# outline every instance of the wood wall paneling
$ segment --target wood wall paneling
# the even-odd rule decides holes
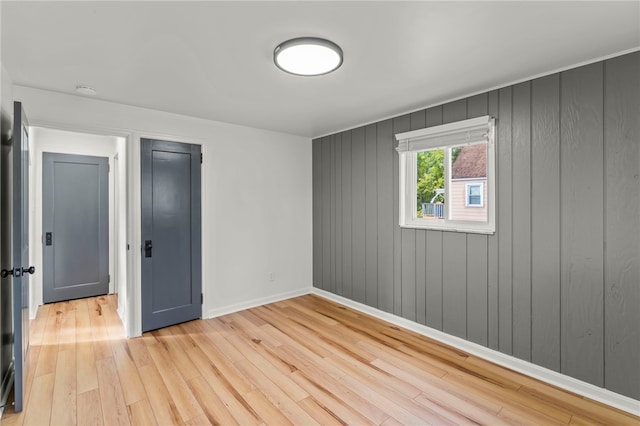
[[[531,131],[530,117],[531,96],[530,82],[524,82],[513,87],[512,148],[512,166],[514,171],[512,180],[513,226],[512,231],[513,293],[513,355],[521,359],[530,361],[531,357],[531,154]]]
[[[330,167],[331,147],[328,136],[322,139],[322,188],[321,192],[322,202],[322,268],[322,288],[330,292],[331,270],[331,223],[331,184],[331,171]]]
[[[531,166],[532,191],[531,196],[531,272],[531,359],[534,363],[556,371],[560,371],[560,200],[560,155],[559,126],[560,78],[557,74],[532,81],[531,112],[531,141],[532,145]]]
[[[344,232],[343,227],[343,201],[342,192],[343,188],[342,181],[343,177],[342,156],[342,134],[336,134],[334,141],[334,151],[335,155],[334,159],[335,177],[335,203],[334,201],[335,232],[333,240],[333,245],[335,249],[335,293],[341,295],[344,293],[343,272],[344,258],[343,254],[342,237]]]
[[[351,131],[347,131],[342,134],[341,152],[342,154],[342,210],[341,214],[343,232],[341,239],[343,257],[342,272],[342,291],[341,295],[351,298],[353,296],[352,287],[352,219],[352,169],[351,165],[352,161],[351,150]]]
[[[437,231],[427,230],[426,263],[426,321],[428,326],[442,331],[443,327],[443,254],[442,250],[443,240],[443,231]]]
[[[467,236],[467,263],[466,267],[467,277],[467,338],[471,341],[486,346],[488,338],[487,324],[487,235],[471,234]]]
[[[403,228],[401,231],[401,250],[402,254],[401,259],[401,290],[402,310],[401,316],[416,322],[416,303],[415,299],[416,285],[416,277],[415,273],[416,263],[415,251],[416,237],[416,230]]]
[[[600,387],[604,385],[603,286],[604,263],[603,244],[603,195],[603,63],[597,63],[561,73],[561,178],[561,298],[561,372]]]
[[[313,222],[313,286],[321,288],[322,284],[322,225],[321,198],[317,195],[321,193],[322,185],[322,170],[321,166],[322,154],[322,146],[320,138],[312,140],[312,175],[313,193],[312,206],[313,210],[312,214]]]
[[[365,139],[364,128],[359,128],[352,131],[352,220],[352,266],[353,280],[352,285],[353,299],[364,304],[366,288],[365,284],[366,276],[366,270],[365,211],[366,207],[365,200]]]
[[[415,271],[416,287],[415,292],[416,302],[416,317],[415,321],[426,326],[426,250],[427,242],[426,240],[427,230],[416,230],[415,249]]]
[[[605,246],[605,283],[604,290],[605,304],[604,308],[605,318],[605,388],[640,400],[640,331],[638,325],[640,321],[640,236],[640,165],[640,85],[637,80],[640,75],[640,55],[636,54],[613,59],[605,63],[605,122],[605,177],[605,220],[604,224]]]
[[[337,198],[336,193],[336,182],[337,178],[336,169],[336,135],[330,135],[330,145],[331,149],[329,170],[330,170],[330,240],[331,247],[330,266],[330,273],[331,279],[329,288],[331,292],[336,292],[337,279],[336,262],[336,202]]]
[[[496,187],[497,197],[497,213],[496,234],[498,238],[499,273],[498,278],[498,289],[499,351],[511,355],[513,351],[513,291],[512,254],[513,250],[512,243],[512,181],[513,177],[512,156],[512,87],[507,87],[499,90],[499,115],[497,129],[498,139],[496,149],[497,177]]]
[[[628,55],[482,94],[313,141],[314,241],[314,285],[392,313],[634,398],[640,398],[640,190],[640,90],[640,51]],[[489,236],[451,232],[401,229],[398,224],[398,160],[394,133],[485,115],[496,117],[496,233]]]
[[[365,300],[367,305],[377,307],[378,305],[377,278],[378,272],[376,267],[378,254],[377,217],[377,128],[376,123],[365,127],[365,234],[366,240],[365,244],[366,250],[365,256],[366,268],[366,283]]]
[[[467,238],[466,234],[453,232],[444,232],[442,244],[443,270],[443,331],[458,337],[466,338],[466,306],[467,302],[466,287],[466,255],[467,257],[466,242]]]
[[[392,123],[390,119],[377,124],[377,187],[378,191],[377,198],[377,220],[378,252],[377,258],[378,308],[387,312],[393,312],[393,282],[394,278],[393,269],[394,251],[393,240],[394,218],[393,211],[398,207],[393,204],[394,164],[394,137],[392,133]]]

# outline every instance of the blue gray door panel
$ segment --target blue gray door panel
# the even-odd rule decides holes
[[[87,156],[51,153],[43,153],[43,301],[47,303],[107,294],[109,287],[109,250],[108,159],[104,157]]]
[[[148,331],[201,317],[201,230],[200,145],[145,139],[141,139],[142,209],[142,330]]]
[[[5,169],[0,187],[0,199],[2,200],[3,230],[0,258],[2,269],[0,273],[2,288],[0,294],[3,300],[1,320],[2,342],[1,360],[2,370],[0,396],[0,404],[5,404],[12,384],[14,389],[14,410],[19,413],[23,409],[26,379],[28,371],[29,327],[29,275],[35,273],[35,268],[29,265],[29,143],[28,124],[21,102],[14,102],[14,112],[12,134],[8,140],[4,140],[0,158]],[[12,347],[12,360],[7,366],[7,345]],[[9,293],[11,300],[10,306],[5,301]]]

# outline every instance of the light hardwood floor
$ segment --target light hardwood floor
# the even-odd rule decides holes
[[[115,311],[116,297],[108,296],[41,306],[32,324],[26,409],[21,413],[6,412],[1,424],[99,425],[206,424],[232,425],[403,424],[576,424],[639,425],[640,419],[492,364],[429,339],[315,296],[305,296],[213,319],[195,321],[144,334],[141,338],[124,339],[122,325]]]

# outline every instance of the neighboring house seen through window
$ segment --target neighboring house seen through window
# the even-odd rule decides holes
[[[495,231],[494,194],[494,169],[495,165],[494,120],[488,116],[397,134],[400,166],[400,227],[448,230],[491,234]]]

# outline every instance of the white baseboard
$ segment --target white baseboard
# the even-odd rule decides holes
[[[311,293],[344,305],[355,310],[362,312],[436,340],[486,360],[569,391],[630,413],[640,416],[640,401],[633,399],[540,366],[516,358],[463,339],[442,332],[437,330],[343,297],[314,287]]]
[[[212,318],[236,312],[243,310],[276,302],[308,294],[313,290],[309,287],[292,291],[275,294],[266,297],[258,298],[231,305],[226,306],[219,308],[210,309],[206,311],[204,319]]]
[[[127,330],[127,325],[125,316],[124,307],[122,306],[118,306],[116,310],[117,314],[121,321],[125,330]]]

